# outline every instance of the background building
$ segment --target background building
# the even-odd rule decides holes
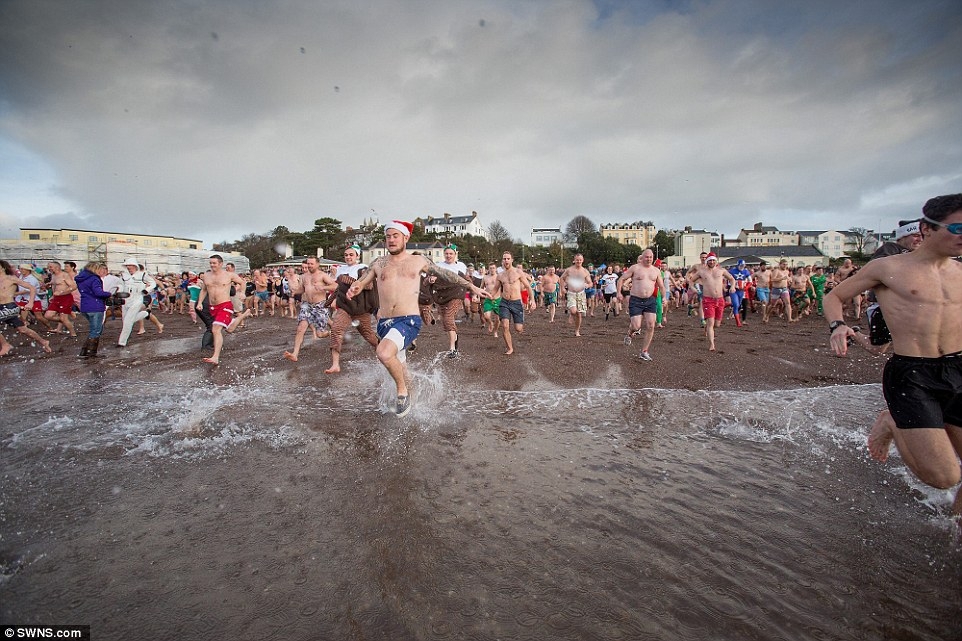
[[[673,268],[683,268],[699,262],[699,257],[702,252],[708,253],[712,247],[721,245],[721,236],[716,232],[711,232],[704,230],[694,230],[689,226],[675,236],[675,246],[674,255],[668,257],[668,267]]]
[[[485,237],[485,229],[479,220],[477,212],[473,212],[468,216],[452,216],[446,212],[442,217],[415,218],[414,225],[423,227],[426,233],[434,233],[441,237],[470,235]]]
[[[0,257],[12,263],[44,264],[51,260],[63,261],[70,260],[81,266],[91,261],[104,261],[112,273],[121,271],[124,260],[131,258],[144,265],[149,273],[179,273],[183,271],[194,271],[200,273],[209,269],[209,257],[213,252],[204,248],[200,240],[163,236],[71,229],[20,228],[20,239],[0,240]],[[249,260],[241,254],[234,252],[217,252],[224,257],[225,263],[232,262],[240,273],[250,271]]]
[[[427,243],[407,242],[406,247],[409,252],[417,252],[430,258],[435,262],[442,262],[444,258],[444,244],[437,241]],[[362,250],[361,262],[368,265],[372,264],[374,260],[387,255],[386,247],[384,242],[380,241],[367,248]]]
[[[799,245],[799,237],[797,233],[793,232],[783,232],[772,226],[764,226],[760,221],[754,225],[752,229],[741,229],[737,239],[737,244],[742,247],[753,248],[764,248],[784,246],[795,246]]]
[[[603,238],[613,238],[622,245],[635,244],[643,249],[649,247],[654,244],[654,238],[658,231],[654,224],[650,222],[636,222],[627,224],[602,224],[600,228],[600,233]]]
[[[562,245],[564,244],[564,234],[560,228],[534,228],[531,230],[530,245],[534,247],[549,247],[555,243]]]

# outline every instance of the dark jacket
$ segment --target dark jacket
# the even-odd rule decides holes
[[[348,290],[355,280],[349,276],[344,273],[337,278],[338,288],[335,293],[337,308],[344,311],[351,317],[366,314],[373,314],[377,312],[379,303],[375,280],[371,283],[356,296],[349,300],[346,295]],[[367,268],[358,271],[358,277],[362,276]]]
[[[104,312],[106,308],[105,302],[112,294],[103,290],[103,282],[99,275],[84,269],[75,278],[76,283],[81,296],[80,303],[80,312],[85,313],[91,313]]]

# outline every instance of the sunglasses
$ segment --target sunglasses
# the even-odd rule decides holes
[[[923,215],[922,219],[934,228],[943,227],[951,234],[956,235],[962,235],[962,222],[958,223],[945,224],[933,220]]]

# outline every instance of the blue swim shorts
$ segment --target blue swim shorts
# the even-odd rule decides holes
[[[764,303],[768,303],[770,299],[770,292],[769,288],[757,287],[756,290],[756,297],[759,302]]]
[[[502,298],[499,310],[499,317],[502,319],[511,319],[515,325],[522,325],[524,322],[524,308],[521,300],[509,300]]]
[[[406,359],[406,348],[418,337],[422,324],[421,316],[416,315],[379,319],[376,328],[377,335],[382,340],[390,340],[398,347],[398,359],[403,363]]]
[[[629,297],[629,317],[633,317],[640,316],[646,313],[656,314],[657,308],[657,300],[655,296],[643,298],[644,297],[637,297],[633,295]]]

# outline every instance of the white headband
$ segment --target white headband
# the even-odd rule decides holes
[[[920,233],[920,226],[919,221],[913,221],[899,227],[896,231],[895,238],[898,240],[911,235]]]

